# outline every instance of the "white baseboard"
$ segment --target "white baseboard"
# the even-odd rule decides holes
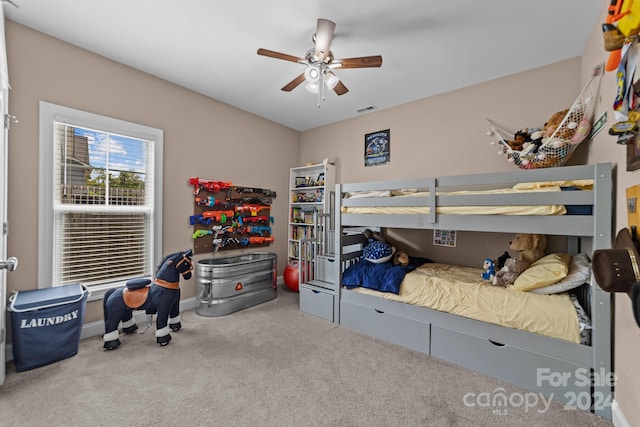
[[[615,427],[632,427],[624,415],[620,406],[616,400],[614,399],[611,406],[612,412],[612,422]]]
[[[92,322],[83,324],[80,339],[85,339],[97,336],[101,336],[104,332],[104,320]],[[194,297],[180,301],[180,310],[181,312],[192,309],[195,309],[197,305],[197,299]],[[146,315],[144,311],[134,311],[134,317],[137,323],[142,323],[146,322]],[[7,344],[5,348],[5,361],[9,361],[13,360],[13,348],[12,344]]]

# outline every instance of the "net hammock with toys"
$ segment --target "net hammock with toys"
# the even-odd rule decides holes
[[[486,119],[491,129],[487,135],[494,137],[500,148],[499,154],[505,154],[508,160],[522,169],[532,169],[564,166],[570,159],[573,153],[580,143],[588,136],[591,129],[597,96],[604,67],[600,65],[595,68],[592,76],[570,108],[562,112],[564,114],[559,124],[551,134],[538,130],[539,134],[526,130],[515,132],[510,131],[490,119]],[[524,134],[528,135],[521,149],[514,149],[511,142]]]

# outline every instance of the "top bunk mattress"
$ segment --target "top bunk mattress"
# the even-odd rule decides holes
[[[435,196],[439,201],[431,201],[431,192],[418,189],[407,189],[356,191],[344,193],[341,209],[341,214],[388,214],[409,215],[430,214],[433,205],[437,214],[472,215],[539,215],[543,216],[556,215],[590,215],[592,211],[591,206],[568,205],[555,203],[549,204],[527,204],[523,202],[519,203],[513,196],[524,197],[520,200],[527,200],[528,196],[546,195],[571,190],[591,190],[593,186],[593,180],[577,180],[558,182],[538,182],[517,184],[511,187],[486,190],[470,191],[435,191]],[[452,202],[450,206],[444,206],[438,202],[448,200]],[[475,205],[472,203],[480,201],[483,197],[482,204]],[[486,196],[500,196],[493,199]]]

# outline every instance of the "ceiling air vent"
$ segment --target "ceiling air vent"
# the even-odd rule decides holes
[[[378,109],[377,108],[375,105],[372,105],[368,106],[357,109],[356,110],[357,113],[360,114],[374,110]]]

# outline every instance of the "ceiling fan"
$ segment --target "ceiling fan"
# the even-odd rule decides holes
[[[257,50],[258,55],[299,63],[306,66],[306,70],[283,87],[282,91],[290,91],[306,81],[305,89],[313,93],[318,93],[322,91],[324,100],[324,86],[333,91],[338,95],[342,95],[348,92],[347,88],[331,70],[342,68],[366,68],[379,67],[383,64],[381,55],[340,59],[335,59],[330,49],[335,29],[335,23],[326,19],[318,19],[316,32],[312,37],[315,47],[307,51],[304,58],[294,56],[261,48]]]

